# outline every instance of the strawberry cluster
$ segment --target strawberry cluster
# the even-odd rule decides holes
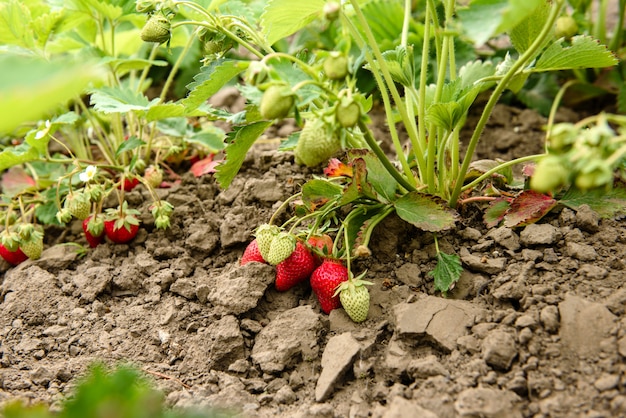
[[[366,319],[369,307],[369,293],[364,284],[371,284],[358,279],[353,279],[342,261],[329,256],[334,243],[328,235],[312,236],[306,242],[297,239],[294,235],[280,230],[277,226],[265,224],[258,228],[255,239],[247,246],[240,261],[241,266],[251,262],[267,263],[275,266],[276,270],[275,288],[279,291],[286,291],[301,283],[308,281],[320,304],[322,311],[328,315],[333,309],[343,307],[352,320],[359,323]]]

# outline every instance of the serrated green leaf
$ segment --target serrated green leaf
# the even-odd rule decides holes
[[[431,271],[427,274],[434,279],[435,290],[441,291],[445,295],[450,290],[452,285],[459,280],[463,271],[461,261],[459,256],[455,254],[447,254],[440,251],[437,255],[437,264],[434,270]]]
[[[429,107],[426,112],[426,122],[435,124],[438,127],[442,128],[449,132],[453,130],[456,125],[465,114],[459,103],[453,102],[449,102],[447,103],[437,103],[430,106]]]
[[[189,95],[180,102],[187,108],[188,112],[196,109],[228,83],[233,78],[245,70],[249,64],[248,62],[226,59],[220,59],[211,62],[210,64],[202,67],[200,71],[194,78],[194,82],[190,83],[187,87],[190,91]]]
[[[551,6],[551,3],[546,1],[541,3],[535,10],[512,29],[509,34],[513,46],[520,55],[526,51],[539,35],[544,25],[548,18]],[[549,37],[545,42],[549,42]],[[541,51],[540,47],[537,54]]]
[[[111,2],[107,2],[96,0],[71,0],[70,3],[80,10],[85,12],[91,16],[93,11],[95,11],[102,17],[107,19],[114,20],[122,16],[123,10],[121,7],[117,6]]]
[[[367,169],[367,178],[377,193],[389,202],[395,199],[395,197],[398,185],[396,181],[390,173],[385,169],[383,165],[373,152],[369,151],[363,157],[366,163]]]
[[[250,124],[239,128],[234,134],[234,140],[225,148],[226,158],[222,163],[217,166],[215,177],[222,188],[226,189],[239,171],[249,149],[260,135],[271,125],[271,122],[263,121]]]
[[[562,40],[558,40],[553,43],[544,51],[531,71],[538,72],[563,70],[585,68],[602,68],[616,65],[618,61],[614,54],[603,45],[591,37],[580,35],[571,38],[571,44],[564,44]]]
[[[302,188],[302,199],[305,206],[311,211],[322,206],[331,200],[336,199],[341,196],[343,188],[340,186],[331,182],[319,179],[313,179],[305,183]]]
[[[475,45],[480,46],[493,37],[510,31],[527,17],[532,15],[537,8],[545,0],[474,0],[467,8],[459,8],[458,13],[461,21],[462,27],[467,36],[474,41]]]
[[[261,17],[261,26],[267,42],[271,45],[280,40],[288,36],[293,34],[306,26],[314,20],[322,15],[325,2],[324,0],[308,0],[303,2],[299,2],[296,6],[292,0],[269,0]]]
[[[415,72],[412,46],[405,47],[400,45],[394,49],[383,52],[383,57],[394,81],[405,86],[413,86],[415,79]]]
[[[153,121],[184,116],[186,113],[186,109],[182,104],[174,103],[166,103],[162,104],[157,104],[151,107],[146,114],[146,121]]]
[[[620,187],[608,191],[602,190],[592,190],[584,192],[573,188],[568,191],[559,201],[559,203],[577,211],[581,205],[588,205],[603,218],[610,218],[620,214],[626,213],[626,189]]]
[[[146,144],[145,142],[138,138],[133,136],[134,137],[131,137],[127,140],[122,142],[116,151],[116,156],[118,156],[124,152],[131,151],[142,146]]]
[[[445,205],[445,202],[433,196],[418,192],[410,192],[397,199],[394,204],[397,213],[400,218],[424,231],[432,232],[436,232],[448,229],[454,226],[456,218],[456,212]]]
[[[151,66],[163,67],[168,65],[168,62],[164,60],[152,60],[136,58],[121,58],[107,57],[101,61],[102,63],[110,65],[113,67],[116,73],[124,74],[130,71],[135,70],[142,70]]]
[[[35,160],[41,157],[41,155],[35,147],[31,147],[28,143],[23,143],[17,146],[4,149],[0,154],[0,172],[5,170],[15,165]]]
[[[11,0],[0,4],[0,44],[16,45],[28,49],[32,48],[35,44],[33,33],[29,26],[31,22],[31,12],[23,2],[15,0]]]
[[[396,47],[401,36],[404,13],[403,1],[393,0],[375,0],[367,1],[362,7],[362,12],[381,51],[391,50]],[[417,33],[420,32],[414,28],[418,24],[413,23],[413,27],[411,27],[411,32]],[[355,20],[356,27],[360,27],[359,23]],[[419,43],[423,42],[420,38]]]
[[[90,99],[90,104],[93,105],[95,110],[105,113],[126,113],[132,111],[144,111],[149,109],[152,104],[156,104],[160,99],[156,98],[151,101],[142,93],[136,92],[127,87],[111,87],[105,86],[101,88],[93,90]]]
[[[484,78],[492,76],[495,74],[495,67],[491,61],[480,61],[476,60],[476,61],[469,62],[459,69],[458,79],[460,80],[460,86],[461,91],[470,89],[479,81]],[[487,88],[495,83],[493,81],[489,83],[482,83],[483,88]]]

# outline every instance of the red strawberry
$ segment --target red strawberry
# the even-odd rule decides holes
[[[120,190],[129,191],[136,187],[140,182],[137,178],[127,178],[125,177],[122,182],[118,187]]]
[[[325,259],[321,265],[312,273],[310,282],[313,290],[317,297],[323,311],[328,314],[334,309],[341,307],[340,296],[333,296],[338,286],[349,278],[348,271],[341,261],[332,259]]]
[[[124,243],[128,242],[134,238],[138,231],[140,222],[136,216],[141,213],[137,210],[127,208],[127,203],[125,200],[120,208],[112,209],[107,209],[107,220],[104,221],[104,227],[106,235],[113,243]]]
[[[0,256],[9,263],[14,266],[19,264],[29,258],[23,252],[19,247],[17,250],[13,251],[8,250],[4,245],[0,244]]]
[[[310,277],[316,266],[314,257],[304,244],[298,241],[295,249],[288,258],[276,265],[276,277],[275,286],[278,291],[285,291],[291,288],[297,284],[304,281]]]
[[[266,263],[261,254],[259,250],[258,243],[255,238],[246,248],[244,252],[240,261],[240,265],[244,265],[250,262]]]
[[[93,219],[93,216],[89,216],[88,218],[83,221],[82,226],[84,233],[85,237],[91,248],[95,248],[100,244],[104,242],[105,235],[104,234],[104,223],[100,217]]]
[[[331,237],[326,234],[316,236],[312,236],[308,239],[308,243],[313,249],[315,251],[314,256],[317,266],[322,264],[323,259],[331,255],[333,247],[333,241]],[[322,254],[320,257],[320,253]]]

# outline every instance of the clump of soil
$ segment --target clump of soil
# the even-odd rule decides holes
[[[49,244],[41,259],[12,268],[3,263],[0,291],[0,402],[20,398],[31,402],[42,401],[56,407],[71,392],[77,379],[93,361],[129,362],[143,369],[166,394],[168,406],[226,407],[243,417],[592,417],[625,415],[626,291],[623,287],[626,231],[619,219],[600,219],[590,208],[557,210],[537,224],[517,229],[483,227],[480,206],[467,207],[457,228],[439,236],[444,251],[460,254],[466,271],[447,299],[436,293],[428,273],[436,262],[432,237],[391,217],[378,227],[372,243],[373,255],[354,267],[372,281],[370,314],[365,323],[353,324],[341,308],[324,315],[307,283],[282,294],[273,288],[274,268],[256,262],[241,267],[238,261],[256,226],[267,221],[274,210],[315,173],[294,164],[292,154],[277,152],[267,145],[253,149],[229,190],[220,190],[212,177],[183,176],[181,184],[158,193],[175,206],[171,230],[157,231],[152,223],[147,193],[138,189],[128,194],[129,204],[145,213],[139,237],[125,246],[106,243],[82,255],[72,245]],[[543,118],[500,106],[486,133],[478,158],[515,157],[541,151]],[[78,222],[64,239],[83,242]]]

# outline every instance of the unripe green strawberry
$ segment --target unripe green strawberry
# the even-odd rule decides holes
[[[258,227],[255,235],[261,255],[266,262],[270,250],[271,244],[275,236],[277,236],[280,230],[276,225],[264,224]]]
[[[68,210],[70,214],[80,220],[86,219],[90,214],[91,209],[90,196],[86,194],[81,192],[67,194],[65,202],[65,206]]]
[[[168,18],[160,14],[154,14],[147,21],[142,30],[140,35],[142,40],[146,42],[152,42],[160,44],[170,40],[171,32],[170,33],[171,24]]]
[[[560,158],[550,155],[540,160],[536,166],[533,174],[530,180],[530,188],[538,192],[543,193],[551,192],[564,185],[568,179],[568,170],[563,165]]]
[[[555,34],[557,38],[564,38],[568,39],[577,34],[579,29],[577,24],[574,18],[570,16],[562,16],[557,19],[556,23]]]
[[[584,191],[606,185],[607,184],[613,181],[613,175],[609,166],[598,164],[594,164],[594,168],[585,172],[578,173],[575,180],[575,184],[577,188]]]
[[[327,77],[332,80],[342,80],[347,76],[348,72],[348,58],[343,54],[336,51],[332,51],[329,55],[324,61],[323,66],[324,71]]]
[[[30,259],[35,260],[40,258],[44,247],[43,240],[43,234],[38,231],[34,231],[26,241],[20,242],[20,248],[25,255]]]
[[[366,320],[369,311],[370,297],[368,289],[364,285],[369,283],[356,279],[357,280],[352,279],[341,284],[336,291],[339,295],[341,304],[348,315],[355,322],[362,322]]]
[[[358,103],[351,99],[345,98],[337,105],[335,114],[338,122],[345,128],[351,128],[355,126],[358,122],[360,118],[361,114],[361,109]]]
[[[276,265],[289,257],[295,250],[297,241],[294,235],[284,231],[277,234],[272,241],[270,247],[267,257],[263,257],[269,264]]]
[[[336,153],[341,150],[341,144],[339,139],[328,124],[322,118],[315,118],[306,120],[294,152],[296,163],[305,165],[309,167],[314,167],[326,162]]]
[[[295,102],[295,95],[289,87],[285,85],[271,85],[263,94],[260,105],[260,112],[262,117],[266,119],[281,119],[287,117],[294,106]]]

